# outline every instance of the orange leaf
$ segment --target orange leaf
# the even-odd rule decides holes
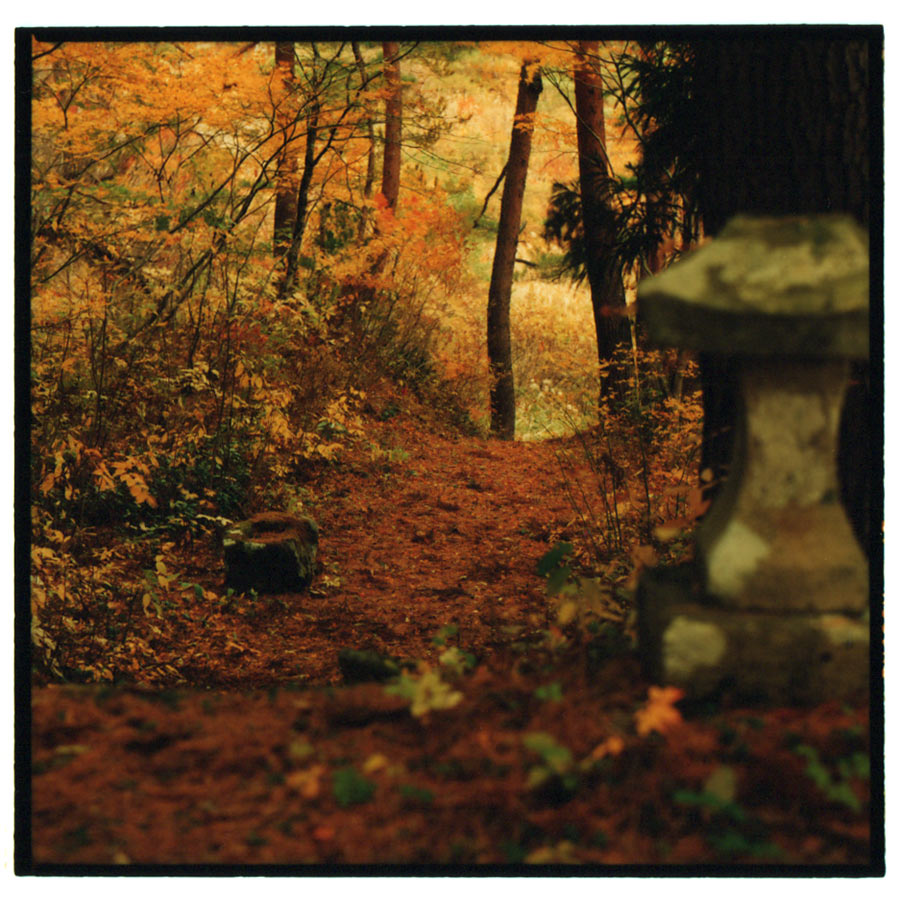
[[[674,706],[684,695],[683,690],[675,687],[650,687],[647,705],[635,712],[636,727],[639,735],[645,736],[654,731],[664,734],[681,724],[683,720],[680,711]]]
[[[285,782],[289,787],[297,791],[304,797],[308,799],[312,799],[319,795],[320,787],[320,778],[325,770],[324,765],[315,765],[307,769],[294,772],[290,774],[286,777]]]
[[[593,761],[598,760],[608,755],[615,756],[619,755],[623,750],[625,746],[624,740],[618,735],[614,735],[597,745],[591,753],[589,758]]]

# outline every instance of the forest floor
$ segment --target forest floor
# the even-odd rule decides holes
[[[387,455],[357,454],[309,475],[310,509],[321,529],[319,574],[308,593],[213,602],[202,592],[186,591],[180,609],[167,611],[170,626],[157,655],[171,678],[100,686],[37,682],[32,686],[33,856],[36,864],[112,866],[249,864],[284,865],[518,866],[525,864],[620,866],[867,866],[870,856],[868,707],[833,703],[812,709],[751,709],[720,704],[689,707],[644,679],[629,634],[627,590],[635,572],[629,559],[610,559],[601,574],[612,586],[593,630],[555,625],[538,561],[577,526],[568,494],[577,478],[590,485],[591,471],[564,470],[559,457],[567,442],[511,443],[437,433],[427,422],[406,413],[372,424]],[[169,549],[185,582],[222,591],[222,557],[212,541],[181,542]],[[350,683],[337,662],[339,650],[368,651],[400,662],[404,675],[390,683]]]

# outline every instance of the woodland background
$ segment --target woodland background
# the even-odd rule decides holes
[[[733,176],[715,182],[689,95],[719,109],[714,73],[728,60],[760,76],[761,88],[718,123],[720,146],[746,130],[746,110],[754,111],[750,150],[784,139],[791,123],[841,99],[841,206],[867,221],[870,201],[865,42],[778,47],[815,84],[822,66],[838,74],[813,102],[802,90],[773,105],[764,91],[788,78],[770,47],[762,73],[753,55],[716,46],[704,56],[690,42],[580,41],[74,42],[36,37],[31,54],[31,653],[34,729],[34,853],[41,864],[605,864],[865,865],[871,854],[867,706],[758,711],[680,706],[677,690],[643,682],[634,649],[633,590],[642,567],[690,557],[690,531],[726,468],[730,376],[682,353],[647,346],[634,305],[637,284],[701,243],[747,200]],[[267,508],[314,516],[323,528],[320,569],[309,595],[257,596],[224,588],[217,540],[226,524]],[[833,174],[810,166],[801,146],[789,172],[805,212],[817,211]],[[862,542],[870,542],[868,482],[844,480],[846,501]],[[857,374],[863,404],[868,373]]]

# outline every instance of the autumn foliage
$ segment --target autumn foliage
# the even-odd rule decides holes
[[[370,140],[361,123],[378,88],[337,80],[357,78],[355,63],[310,55],[308,77],[290,90],[274,68],[270,46],[131,44],[66,44],[54,48],[34,43],[32,256],[33,480],[35,491],[35,621],[38,637],[45,604],[69,603],[80,585],[58,580],[53,566],[71,567],[70,553],[84,530],[115,523],[170,533],[214,526],[216,518],[278,500],[279,483],[303,465],[334,457],[341,435],[357,433],[367,380],[388,369],[399,378],[428,366],[429,349],[440,337],[439,303],[460,279],[464,243],[461,225],[439,189],[426,191],[410,179],[410,195],[396,216],[379,195],[367,199],[361,189]],[[298,288],[288,296],[279,295],[280,260],[273,255],[271,218],[277,166],[285,151],[304,143],[304,112],[315,103],[325,151],[310,186],[316,197]],[[373,263],[386,255],[391,265],[376,274]],[[369,226],[362,246],[356,239],[360,222]]]
[[[675,688],[645,684],[635,661],[634,588],[642,567],[691,558],[690,530],[705,510],[699,478],[702,414],[694,359],[646,345],[632,300],[652,240],[639,228],[643,199],[628,179],[640,143],[618,43],[601,44],[591,64],[605,94],[607,154],[630,244],[613,267],[628,301],[611,358],[599,361],[590,292],[573,275],[573,222],[544,227],[579,172],[571,80],[578,42],[322,43],[256,43],[46,42],[32,44],[31,199],[31,624],[35,719],[36,851],[42,862],[372,862],[513,863],[861,860],[867,848],[867,772],[834,768],[861,751],[864,716],[848,711],[794,715],[801,756],[779,744],[777,715],[757,730],[743,711],[695,724]],[[515,378],[516,442],[488,440],[492,382],[484,331],[502,191],[495,193],[511,139],[517,79],[529,67],[543,76],[520,229],[513,241],[509,343]],[[266,509],[314,516],[322,530],[318,571],[308,594],[268,597],[224,588],[219,538],[228,524]],[[825,765],[811,810],[753,798],[754,779],[776,788],[791,778],[758,772],[774,756],[789,774]],[[354,659],[385,684],[351,684]],[[377,180],[388,143],[391,174]],[[722,822],[732,846],[715,844]],[[599,390],[612,370],[617,389]]]

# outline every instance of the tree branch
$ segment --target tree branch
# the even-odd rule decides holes
[[[479,221],[485,212],[490,198],[500,185],[506,174],[508,165],[508,161],[504,165],[502,170],[493,186],[487,194],[482,208],[478,215],[473,222],[473,228],[477,227]]]

